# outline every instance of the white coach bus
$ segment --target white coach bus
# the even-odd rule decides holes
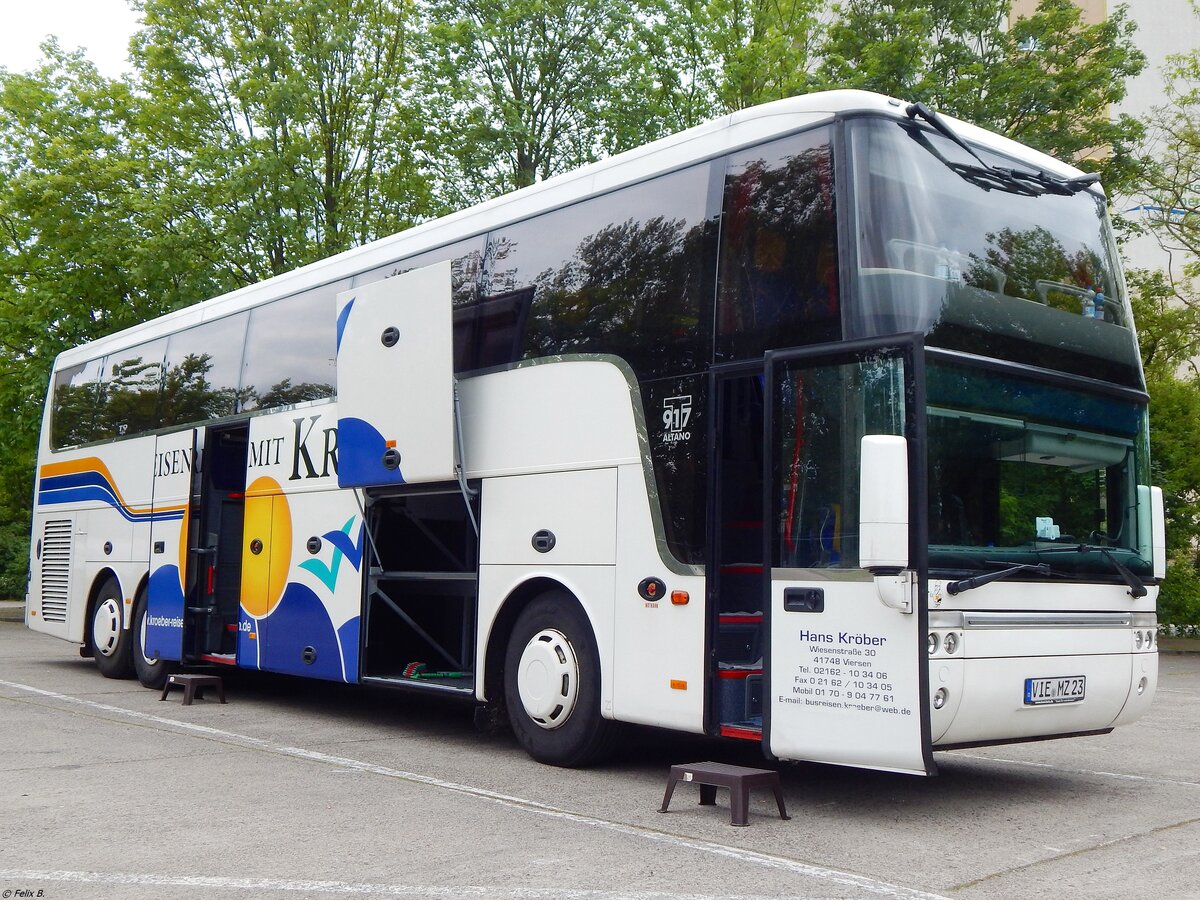
[[[539,761],[578,766],[601,758],[621,721],[760,742],[765,756],[933,775],[937,749],[1106,732],[1145,713],[1157,685],[1156,596],[1165,568],[1161,493],[1150,487],[1145,382],[1104,196],[1091,176],[1004,138],[884,96],[839,90],[762,105],[65,352],[56,360],[40,442],[27,625],[77,644],[105,675],[161,686],[170,668],[223,665],[457,696],[506,712],[519,742]]]

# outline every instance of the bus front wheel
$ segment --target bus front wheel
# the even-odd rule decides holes
[[[93,656],[102,675],[109,678],[125,678],[129,676],[132,666],[130,650],[130,631],[123,626],[123,601],[119,585],[114,577],[109,577],[102,585],[95,600],[88,637]]]
[[[574,598],[564,592],[553,592],[534,599],[519,615],[508,642],[504,669],[505,700],[511,725],[519,742],[534,760],[568,768],[596,763],[612,749],[617,724],[602,717],[600,710],[600,660],[589,620]]]

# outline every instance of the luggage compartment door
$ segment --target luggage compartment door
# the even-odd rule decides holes
[[[456,478],[451,290],[451,265],[448,261],[411,271],[337,295],[338,446],[340,487],[366,487],[447,481]]]

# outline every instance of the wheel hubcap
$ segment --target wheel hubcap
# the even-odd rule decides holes
[[[95,650],[106,657],[111,657],[116,650],[120,638],[121,626],[121,612],[119,601],[115,598],[102,598],[98,603],[93,620],[92,634]]]
[[[560,631],[546,628],[533,636],[522,653],[518,671],[518,690],[523,707],[530,718],[543,729],[552,730],[564,724],[575,708],[578,694],[578,664],[572,645]]]

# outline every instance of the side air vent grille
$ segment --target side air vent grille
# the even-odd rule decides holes
[[[41,574],[41,614],[44,621],[61,623],[66,621],[69,595],[69,577],[70,573],[73,529],[71,520],[50,520],[45,523],[42,539]]]

